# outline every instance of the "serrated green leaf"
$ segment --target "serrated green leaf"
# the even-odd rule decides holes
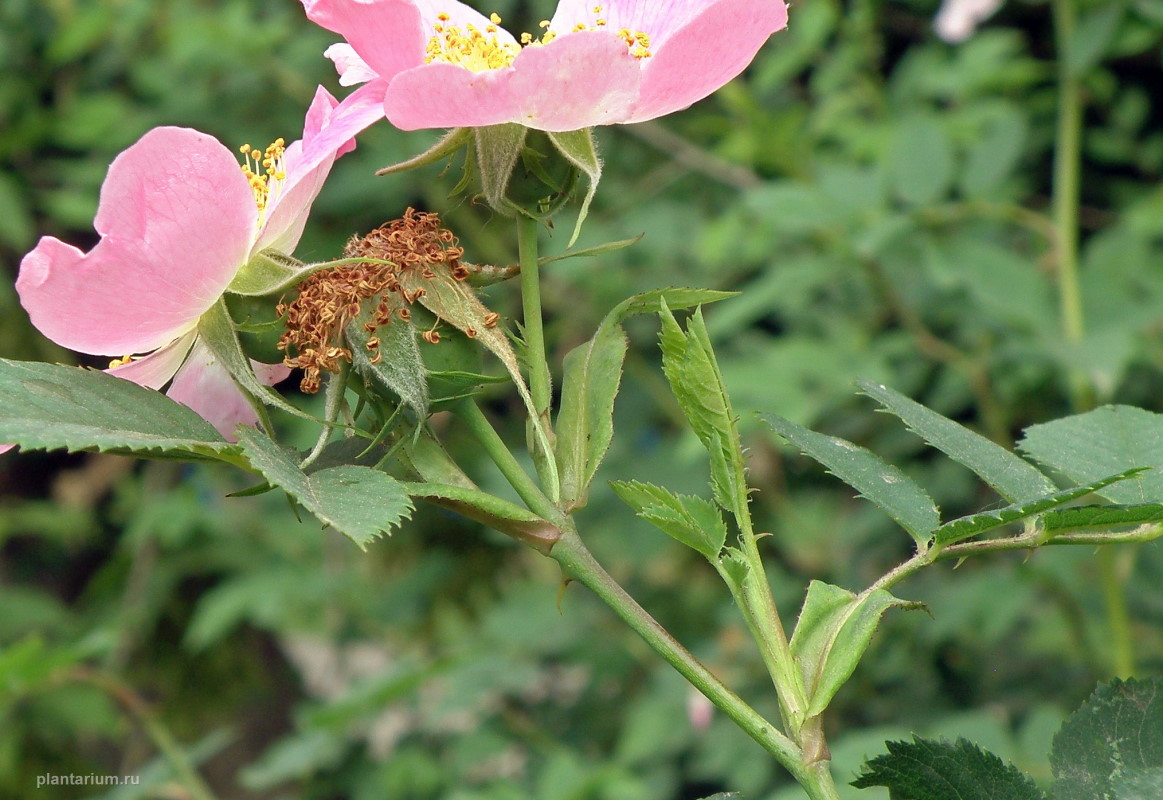
[[[997,756],[964,739],[959,739],[954,743],[924,739],[914,736],[913,742],[886,742],[888,752],[865,763],[862,774],[850,785],[858,788],[887,787],[893,800],[1049,800],[1031,778]]]
[[[237,461],[238,447],[225,441],[215,428],[194,411],[154,390],[97,371],[59,365],[0,359],[0,442],[18,444],[25,449],[110,452],[150,457],[170,457]]]
[[[946,546],[1009,523],[1038,514],[1100,490],[1114,483],[1134,477],[1140,473],[1143,469],[1132,469],[1118,475],[1112,476],[1088,485],[1056,492],[1052,495],[998,510],[971,515],[947,522],[934,532],[934,542],[939,545]]]
[[[800,666],[809,700],[806,717],[816,716],[824,711],[836,693],[852,674],[868,646],[883,613],[893,607],[918,607],[918,604],[906,603],[882,589],[860,597],[840,587],[813,580],[810,584],[790,642],[791,653]]]
[[[362,549],[382,533],[388,533],[412,512],[412,504],[402,485],[387,474],[367,467],[347,465],[327,468],[307,474],[300,470],[292,456],[268,437],[255,429],[239,428],[240,444],[251,467],[272,485],[282,489],[325,524],[346,535]]]
[[[565,132],[547,132],[547,136],[561,155],[575,167],[585,174],[588,180],[588,188],[580,210],[575,227],[567,246],[571,246],[576,242],[601,178],[602,166],[591,128]]]
[[[1138,467],[1163,467],[1163,415],[1126,405],[1110,405],[1088,412],[1029,427],[1019,443],[1020,449],[1042,464],[1057,470],[1079,484],[1088,484],[1107,476]],[[1163,470],[1151,469],[1134,479],[1112,485],[1099,492],[1101,496],[1116,503],[1135,504],[1163,502]]]
[[[881,384],[859,379],[857,383],[863,393],[876,400],[905,423],[915,433],[929,444],[971,470],[1006,499],[1014,503],[1020,503],[1055,492],[1057,488],[1049,479],[1029,463],[988,439]]]
[[[725,298],[732,293],[682,288],[665,288],[642,293],[621,302],[601,321],[592,339],[569,352],[565,358],[560,407],[556,429],[558,465],[562,483],[562,501],[567,508],[577,508],[585,505],[589,488],[611,442],[613,433],[613,407],[619,388],[627,341],[621,324],[630,315],[645,313],[658,313],[664,300],[673,308],[684,308]]]
[[[360,376],[392,392],[412,410],[421,421],[427,418],[429,405],[429,396],[425,370],[413,326],[397,319],[377,328],[375,334],[379,344],[374,350],[367,348],[372,336],[364,326],[374,317],[375,302],[365,302],[360,311],[346,326],[344,332],[352,354],[352,365]]]
[[[1134,785],[1149,784],[1163,767],[1163,679],[1153,678],[1149,680],[1117,680],[1099,687],[1083,705],[1065,721],[1054,739],[1051,754],[1051,765],[1056,779],[1053,788],[1056,800],[1092,800],[1099,797],[1120,800],[1125,797],[1114,790],[1120,782],[1128,793],[1126,800],[1130,800]]]
[[[695,311],[684,333],[663,299],[660,314],[662,321],[660,342],[663,353],[663,370],[684,414],[709,455],[712,488],[717,502],[741,520],[748,516],[748,495],[737,421],[731,406],[700,310]]]
[[[719,563],[722,569],[722,573],[732,585],[732,591],[735,596],[742,596],[745,592],[745,584],[750,574],[750,566],[745,556],[737,547],[725,547],[719,557]]]
[[[430,483],[414,483],[404,482],[400,484],[411,497],[423,499],[506,534],[547,554],[562,533],[556,526],[525,508],[474,488]]]
[[[1163,767],[1156,767],[1148,769],[1132,771],[1115,776],[1112,781],[1113,800],[1159,800],[1163,795]]]
[[[864,497],[877,505],[909,532],[922,550],[928,547],[931,533],[940,525],[938,508],[924,490],[897,468],[888,464],[866,449],[845,440],[812,431],[777,415],[762,413],[759,417],[777,433],[806,454],[823,464],[835,475],[854,488]]]
[[[1075,531],[1091,531],[1163,522],[1163,504],[1125,505],[1090,505],[1052,511],[1045,514],[1040,518],[1039,523],[1044,530],[1060,533]]]
[[[680,542],[699,552],[709,559],[715,559],[723,548],[726,538],[727,530],[717,506],[697,496],[675,494],[664,488],[636,481],[628,482],[617,481],[610,483],[616,494],[640,516]]]

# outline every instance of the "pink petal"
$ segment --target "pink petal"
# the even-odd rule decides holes
[[[188,406],[212,424],[229,441],[237,441],[236,429],[239,424],[254,425],[258,422],[257,414],[247,398],[227,371],[217,361],[209,350],[199,339],[195,344],[188,358],[179,370],[167,392],[169,397]],[[277,367],[273,370],[256,371],[260,378],[274,382],[273,378],[285,377],[290,372],[286,368],[276,369],[282,365],[260,365],[264,367]]]
[[[161,389],[176,373],[189,352],[197,336],[196,332],[191,331],[169,345],[145,356],[135,359],[127,364],[106,369],[107,373],[153,389]]]
[[[367,82],[378,77],[377,73],[358,56],[350,45],[345,42],[333,44],[324,51],[324,56],[333,61],[340,77],[338,82],[343,86],[349,86]]]
[[[103,186],[95,226],[103,239],[87,254],[54,238],[45,236],[23,259],[16,287],[34,325],[56,343],[80,352],[113,356],[150,351],[169,343],[193,327],[199,316],[215,302],[246,259],[254,235],[257,211],[252,193],[233,154],[211,136],[186,128],[155,127],[113,161]]]
[[[0,444],[0,455],[11,450],[17,446],[13,444]]]
[[[627,122],[645,121],[682,109],[712,93],[744,70],[771,34],[787,25],[787,6],[779,0],[716,0],[704,6],[703,10],[659,44],[652,44],[653,57],[644,60],[641,97]],[[652,6],[666,5],[660,0],[655,0]],[[685,7],[690,3],[674,3]]]
[[[638,93],[640,71],[638,60],[629,55],[624,42],[612,32],[579,32],[557,38],[547,45],[524,48],[509,68],[476,73],[451,64],[436,62],[402,73],[391,82],[385,98],[385,113],[392,124],[404,130],[452,127],[475,127],[511,122],[546,131],[566,131],[624,121],[633,106]]]
[[[423,63],[426,45],[431,32],[423,23],[417,3],[406,0],[302,0],[308,18],[325,28],[340,34],[369,67],[382,78],[389,79],[399,73]]]
[[[354,149],[355,125],[363,125],[365,119],[373,121],[382,117],[382,110],[374,104],[382,97],[376,87],[359,89],[341,105],[323,88],[319,87],[305,118],[303,138],[289,145],[284,155],[285,179],[274,183],[259,236],[252,249],[252,253],[271,247],[288,254],[293,252],[301,236],[314,201],[322,187],[336,158]],[[362,110],[363,117],[354,119],[351,109],[358,104]]]

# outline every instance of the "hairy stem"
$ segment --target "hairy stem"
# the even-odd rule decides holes
[[[520,279],[523,309],[523,327],[530,372],[530,391],[537,411],[548,428],[550,419],[551,383],[544,340],[539,275],[538,248],[538,221],[525,216],[517,216],[520,266]]]

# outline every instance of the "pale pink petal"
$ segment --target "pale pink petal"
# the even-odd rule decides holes
[[[546,131],[566,131],[624,121],[637,98],[640,70],[636,59],[629,55],[624,42],[612,32],[583,32],[561,37],[544,46],[526,47],[509,68],[477,73],[449,64],[435,62],[401,74],[390,84],[385,99],[385,113],[391,123],[404,130],[447,127],[476,127],[511,122]]]
[[[13,444],[0,444],[0,455],[11,450],[17,446]]]
[[[258,417],[250,402],[224,367],[220,365],[208,348],[199,340],[195,344],[187,360],[178,371],[167,393],[169,397],[188,406],[208,421],[229,441],[237,441],[236,429],[239,424],[256,425]],[[280,375],[285,378],[290,370],[265,371],[259,376],[269,379]]]
[[[431,33],[430,28],[423,23],[416,3],[405,0],[302,0],[309,19],[327,29],[340,34],[369,67],[382,78],[389,79],[401,72],[424,62],[426,44]]]
[[[176,373],[188,354],[197,336],[196,331],[191,331],[168,345],[150,354],[137,358],[126,364],[104,370],[109,374],[153,389],[161,389]]]
[[[706,4],[702,11],[659,43],[652,44],[652,57],[644,60],[641,98],[627,122],[640,122],[677,111],[709,95],[743,71],[771,34],[787,25],[787,6],[779,0],[716,0]]]
[[[350,86],[366,82],[377,78],[378,74],[359,57],[351,46],[344,42],[333,44],[324,51],[324,56],[333,61],[339,76],[339,83],[343,86]]]
[[[312,205],[323,185],[336,158],[355,148],[354,124],[362,124],[363,119],[353,122],[348,108],[358,104],[364,109],[364,118],[374,120],[382,117],[382,111],[373,104],[381,98],[377,87],[359,89],[341,105],[320,86],[305,118],[303,138],[287,147],[283,159],[286,176],[282,181],[273,182],[262,226],[251,253],[270,247],[288,254],[293,252],[302,234]],[[335,130],[330,129],[333,123],[338,123]],[[365,102],[364,97],[370,97],[372,102]]]
[[[103,185],[95,226],[103,239],[88,253],[47,236],[23,259],[16,287],[35,327],[58,344],[80,352],[113,356],[150,351],[169,343],[193,327],[200,315],[214,304],[246,259],[255,233],[257,211],[252,193],[233,153],[209,136],[187,128],[154,128],[114,160]]]

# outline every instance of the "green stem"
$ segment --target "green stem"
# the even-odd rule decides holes
[[[952,545],[939,550],[931,549],[912,557],[881,577],[862,593],[861,598],[879,589],[889,589],[908,577],[935,562],[991,553],[1021,550],[1032,550],[1038,547],[1054,545],[1073,545],[1092,546],[1147,542],[1163,537],[1163,523],[1154,523],[1139,526],[1132,530],[1118,533],[1092,532],[1063,533],[1048,538],[1046,532],[1036,530],[1017,536],[1007,538],[979,540]]]
[[[1099,553],[1098,565],[1111,641],[1111,664],[1115,677],[1130,678],[1136,670],[1130,615],[1123,586],[1129,567],[1128,558],[1133,558],[1134,552],[1126,549],[1104,548]]]
[[[1058,110],[1053,189],[1052,215],[1056,231],[1055,256],[1063,333],[1068,343],[1079,344],[1084,334],[1084,319],[1078,273],[1078,228],[1082,119],[1082,98],[1078,76],[1067,60],[1068,49],[1076,28],[1076,14],[1073,0],[1054,0],[1053,6],[1056,44],[1058,53]],[[1089,393],[1085,376],[1076,374],[1072,383],[1076,408],[1093,404],[1085,402]]]
[[[1082,298],[1078,274],[1078,244],[1083,103],[1079,76],[1067,59],[1068,50],[1076,30],[1076,11],[1073,0],[1054,0],[1053,5],[1058,75],[1058,114],[1053,187],[1053,218],[1056,230],[1056,259],[1060,305],[1064,337],[1068,345],[1078,346],[1083,341],[1085,328]],[[1135,669],[1134,646],[1124,590],[1115,561],[1117,554],[1106,549],[1099,553],[1099,570],[1108,628],[1111,638],[1112,666],[1117,675],[1131,675]],[[1076,412],[1094,408],[1097,402],[1093,385],[1082,370],[1072,367],[1069,378],[1072,399]]]
[[[215,794],[202,779],[166,726],[155,717],[146,703],[133,689],[111,675],[82,667],[73,670],[70,676],[75,680],[92,684],[112,697],[134,720],[157,748],[184,787],[190,800],[215,800]]]
[[[814,800],[834,800],[838,797],[825,761],[806,765],[799,747],[729,689],[677,641],[606,572],[584,545],[571,519],[567,519],[561,537],[549,554],[565,571],[590,589],[625,622],[652,648],[741,728],[792,773]]]
[[[551,383],[545,349],[540,290],[538,252],[538,220],[521,215],[517,217],[521,288],[523,309],[523,328],[530,371],[530,390],[536,410],[548,430],[550,421]]]
[[[556,523],[560,521],[561,512],[545,495],[537,485],[522,468],[474,400],[469,398],[460,402],[454,409],[457,416],[468,427],[470,432],[500,470],[506,479],[530,509],[547,520]]]

